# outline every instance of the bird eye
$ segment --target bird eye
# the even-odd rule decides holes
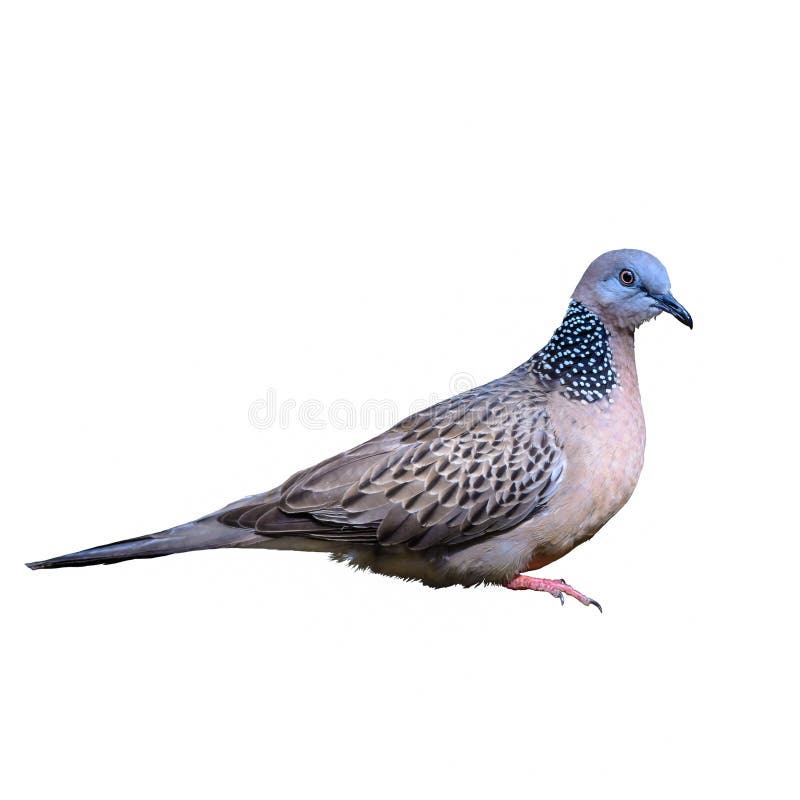
[[[631,270],[627,269],[623,269],[619,275],[619,279],[622,284],[626,286],[631,286],[635,281],[635,274]]]

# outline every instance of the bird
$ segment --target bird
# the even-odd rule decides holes
[[[564,318],[544,347],[508,374],[412,414],[376,437],[297,473],[270,491],[245,497],[205,517],[163,531],[26,564],[33,570],[102,564],[217,548],[255,548],[325,552],[334,560],[380,574],[419,581],[430,587],[496,585],[510,589],[546,592],[563,602],[565,595],[602,610],[599,603],[562,580],[524,574],[544,568],[594,536],[630,499],[642,470],[645,446],[645,429],[634,352],[635,330],[664,311],[692,329],[693,318],[672,294],[666,267],[654,256],[641,250],[621,249],[602,254],[588,266],[572,294]]]

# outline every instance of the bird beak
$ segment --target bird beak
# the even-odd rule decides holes
[[[668,312],[681,322],[686,325],[691,329],[693,328],[693,321],[691,316],[687,310],[674,298],[670,292],[659,295],[652,295],[655,307]]]

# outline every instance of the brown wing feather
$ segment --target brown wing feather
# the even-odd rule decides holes
[[[376,438],[292,477],[281,488],[277,500],[229,511],[221,521],[271,535],[296,534],[338,541],[369,542],[387,545],[404,544],[413,549],[458,545],[478,537],[510,529],[541,509],[555,490],[563,471],[563,451],[547,414],[542,388],[525,371],[517,370],[504,378],[458,396],[408,418]]]

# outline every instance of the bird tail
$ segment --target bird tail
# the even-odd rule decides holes
[[[32,570],[56,568],[88,566],[100,564],[110,564],[132,559],[154,558],[182,552],[230,547],[247,546],[247,542],[257,537],[251,531],[226,526],[209,517],[157,533],[111,543],[41,561],[30,562],[26,565]]]

